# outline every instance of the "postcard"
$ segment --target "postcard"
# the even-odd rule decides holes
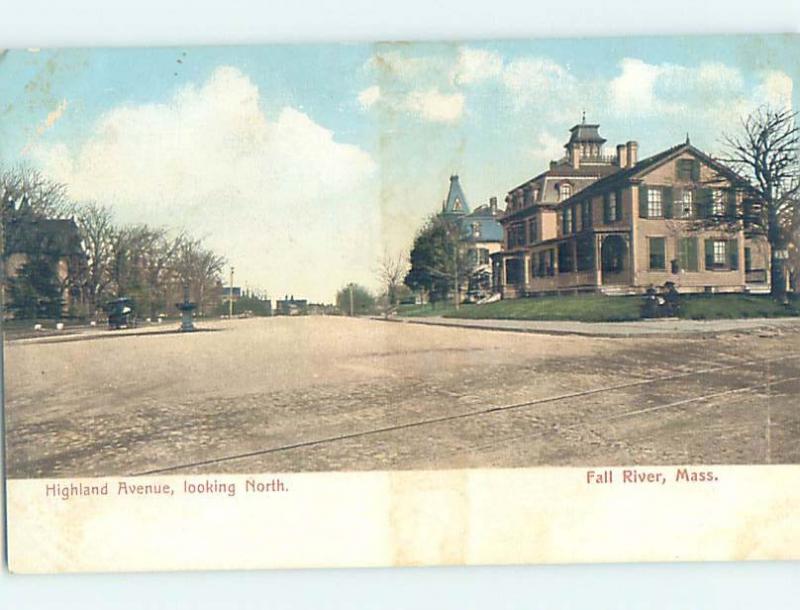
[[[800,559],[800,162],[798,37],[790,34],[494,41],[6,50],[0,58],[0,189],[3,227],[2,299],[5,463],[8,554],[10,570],[23,573],[105,571],[786,559]]]

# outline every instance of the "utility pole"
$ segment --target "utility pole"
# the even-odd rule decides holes
[[[349,313],[350,317],[354,317],[354,310],[353,289],[353,285],[351,282],[348,287],[349,289]]]
[[[232,319],[233,315],[233,291],[234,271],[234,267],[231,265],[230,272],[229,298],[229,319]]]
[[[460,290],[458,270],[458,244],[456,244],[454,251],[454,278],[455,284],[454,288],[455,302],[455,309],[459,311],[460,305]]]

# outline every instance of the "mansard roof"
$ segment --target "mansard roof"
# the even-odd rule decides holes
[[[567,147],[571,144],[578,142],[583,143],[595,143],[602,144],[608,141],[598,133],[599,124],[591,124],[581,123],[574,126],[570,130],[571,134],[570,139],[564,146]]]

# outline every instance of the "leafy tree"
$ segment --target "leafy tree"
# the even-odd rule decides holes
[[[40,253],[36,253],[30,257],[18,270],[16,275],[9,280],[10,307],[16,318],[26,319],[49,318],[61,318],[63,304],[61,286],[57,273],[57,260],[50,256]]]
[[[352,309],[353,315],[365,315],[373,312],[375,308],[375,298],[368,289],[360,285],[351,283],[339,290],[336,296],[336,304],[338,309],[346,315],[350,315],[352,297]]]
[[[474,264],[465,253],[465,249],[461,239],[461,228],[457,221],[449,219],[438,213],[429,219],[416,236],[410,256],[410,269],[405,278],[405,284],[413,290],[423,290],[428,293],[432,302],[448,299],[455,292],[460,292],[462,286],[473,272]]]

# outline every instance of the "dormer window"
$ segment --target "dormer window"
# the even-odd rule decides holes
[[[472,237],[475,238],[479,238],[480,236],[480,223],[476,222],[475,222],[471,224],[472,233]]]
[[[566,183],[561,185],[560,184],[559,195],[559,201],[563,201],[567,199],[572,196],[572,185]]]

